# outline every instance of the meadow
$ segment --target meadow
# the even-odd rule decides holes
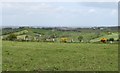
[[[9,41],[3,41],[2,44],[2,62],[3,60],[2,66],[2,70],[5,71],[118,71],[118,44],[114,44],[96,43],[71,43],[49,42],[27,42]]]

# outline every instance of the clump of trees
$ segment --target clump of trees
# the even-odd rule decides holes
[[[110,39],[104,38],[102,38],[101,41],[102,42],[104,43],[109,42],[111,43],[115,41],[115,39],[113,38],[108,38]],[[116,39],[116,41],[117,41],[117,40]]]
[[[53,34],[48,37],[50,38],[57,38],[57,35],[55,34]]]
[[[110,38],[106,40],[108,41],[112,41],[113,43],[114,39],[115,38]]]
[[[119,33],[117,41],[120,41],[120,35]]]
[[[118,41],[120,41],[119,37],[117,40]]]
[[[80,42],[83,40],[83,36],[79,36],[78,39]]]
[[[11,41],[15,41],[17,39],[17,35],[15,34],[11,34],[6,38]]]

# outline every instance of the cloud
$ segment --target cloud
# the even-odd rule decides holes
[[[94,9],[89,9],[89,11],[87,12],[92,13],[96,13],[96,10]]]
[[[69,26],[71,24],[73,24],[73,26],[81,25],[85,25],[87,26],[89,24],[94,25],[98,24],[98,23],[102,25],[107,24],[115,24],[117,19],[117,15],[110,15],[110,13],[113,14],[117,13],[115,12],[117,11],[113,8],[103,8],[104,6],[99,8],[94,5],[95,6],[86,6],[76,3],[71,3],[59,2],[61,3],[53,2],[54,3],[46,2],[17,2],[11,3],[13,2],[7,2],[9,3],[4,3],[3,12],[4,13],[3,20],[3,24],[21,24],[27,24],[36,25],[43,24],[44,27],[45,23],[47,27],[49,23],[50,24],[61,24]],[[96,12],[98,13],[95,13]],[[77,25],[74,25],[75,24]]]
[[[40,13],[38,14],[43,13],[50,13],[48,14],[52,13],[55,13],[61,10],[60,8],[56,8],[49,4],[45,3],[40,3],[38,4],[30,5],[28,9],[26,10],[30,13],[27,14],[33,14]]]
[[[57,13],[55,14],[68,13],[66,14],[73,13],[80,13],[83,11],[80,9],[72,8],[74,9],[70,8],[67,8],[63,5],[59,5],[55,6],[50,3],[49,4],[47,3],[39,3],[41,4],[32,5],[28,6],[30,7],[26,9],[29,13],[27,14],[31,14],[40,13],[38,14],[43,13],[47,13],[51,14],[52,12],[52,14]],[[83,10],[84,10],[84,9],[83,8]]]
[[[6,13],[19,14],[20,14],[21,11],[21,14],[26,14],[30,15],[35,14],[47,14],[45,13],[50,14],[63,14],[61,13],[67,14],[71,14],[69,13],[74,14],[81,14],[90,13],[94,13],[99,12],[99,13],[103,11],[107,11],[107,9],[103,10],[105,9],[103,8],[104,5],[106,8],[108,4],[108,6],[109,8],[109,6],[111,7],[113,6],[114,5],[110,6],[112,4],[110,2],[110,4],[108,3],[107,5],[105,2],[105,4],[102,2],[102,3],[98,3],[97,2],[98,5],[95,4],[97,3],[91,2],[93,3],[85,2],[84,4],[88,5],[87,6],[83,5],[85,6],[80,5],[74,6],[74,4],[79,4],[77,3],[72,3],[73,6],[71,7],[73,8],[70,8],[71,6],[67,6],[67,3],[63,5],[60,4],[62,3],[58,3],[55,5],[51,3],[42,2],[36,3],[37,2],[33,3],[29,2],[28,3],[20,2],[21,3],[17,2],[13,3],[9,2],[11,3],[7,2],[9,3],[3,3],[3,9],[8,10]],[[108,10],[112,10],[111,13],[113,15],[117,13],[117,10],[115,9],[110,9]],[[95,8],[97,7],[101,7],[101,5],[102,7],[101,9]],[[103,3],[103,5],[103,7],[102,5],[102,4]],[[81,7],[83,8],[78,8]],[[69,5],[71,5],[70,3]]]
[[[46,3],[27,3],[19,2],[21,3],[17,2],[13,3],[9,2],[8,3],[4,3],[2,4],[3,12],[9,14],[10,13],[11,14],[12,12],[12,16],[14,14],[29,14],[27,15],[38,13],[46,13],[47,12],[48,13],[53,11],[53,7],[50,7],[52,6]]]
[[[37,11],[36,10],[44,9],[48,9],[52,7],[51,6],[45,3],[40,3],[38,4],[34,5],[36,4],[32,5],[28,5],[30,6],[29,9]]]
[[[117,15],[118,11],[115,9],[114,8],[111,12],[111,15]]]
[[[2,6],[6,8],[12,8],[14,6],[12,4],[8,3],[3,3]]]

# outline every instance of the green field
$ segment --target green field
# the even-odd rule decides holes
[[[117,71],[118,69],[118,44],[107,44],[101,43],[103,44],[91,43],[59,43],[41,42],[20,42],[14,41],[16,42],[7,41],[3,41],[2,46],[2,51],[3,63],[2,67],[3,71],[35,71],[33,70],[40,71],[44,71],[48,70],[53,71],[53,70],[68,71]]]

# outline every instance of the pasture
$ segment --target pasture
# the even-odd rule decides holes
[[[118,69],[118,44],[107,44],[101,43],[103,44],[97,43],[61,43],[55,42],[57,43],[43,42],[21,42],[13,41],[15,42],[9,41],[3,41],[2,44],[2,62],[3,60],[2,67],[3,71],[117,71]]]

